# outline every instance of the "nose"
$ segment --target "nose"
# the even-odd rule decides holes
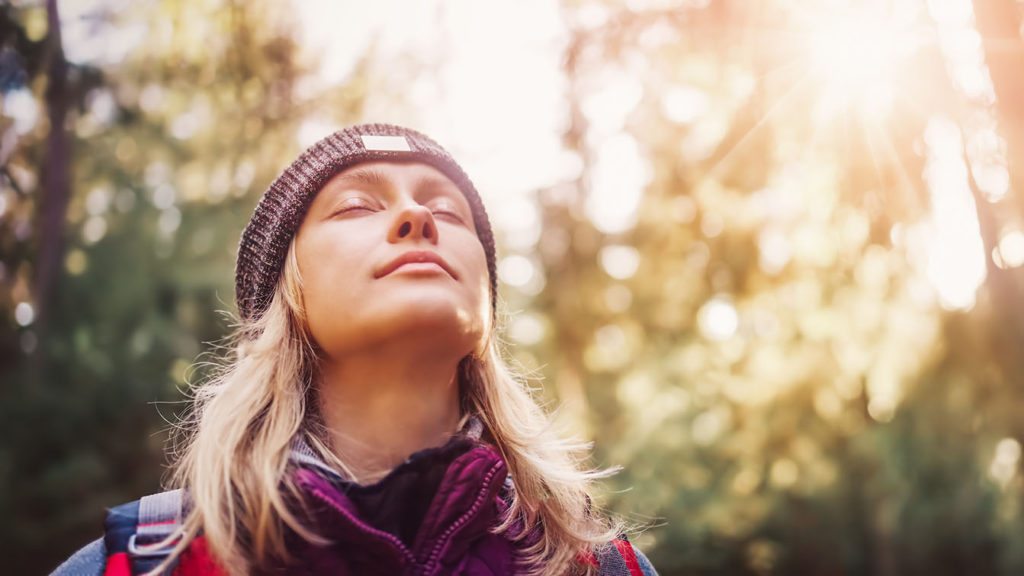
[[[405,240],[423,240],[436,245],[438,241],[438,230],[432,212],[427,208],[418,204],[410,204],[399,211],[392,225],[388,235],[388,241],[393,243]]]

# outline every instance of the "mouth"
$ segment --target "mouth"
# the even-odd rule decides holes
[[[400,269],[416,272],[430,273],[435,272],[444,272],[454,279],[459,279],[451,267],[438,253],[430,251],[411,251],[402,254],[377,271],[373,278],[380,278],[388,275]]]

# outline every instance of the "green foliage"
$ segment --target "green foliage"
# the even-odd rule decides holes
[[[921,293],[925,262],[901,233],[934,217],[923,138],[936,115],[962,121],[966,133],[984,102],[963,107],[936,45],[924,46],[905,61],[894,60],[897,101],[887,117],[858,106],[856,99],[829,117],[814,110],[828,99],[817,91],[834,78],[800,60],[801,25],[828,26],[782,2],[756,9],[723,0],[705,9],[619,8],[614,3],[584,2],[575,7],[589,19],[604,10],[603,26],[581,26],[570,39],[571,119],[565,144],[585,160],[574,203],[545,203],[539,251],[546,275],[546,290],[532,302],[549,332],[520,355],[541,370],[578,422],[589,423],[600,464],[626,467],[611,483],[607,507],[650,529],[636,539],[664,574],[1015,574],[1023,568],[1011,544],[1020,518],[1018,361],[1024,342],[1014,331],[1021,293],[1021,270],[1004,270],[987,257],[989,280],[979,288],[975,306],[947,312]],[[587,212],[588,195],[599,195],[602,143],[624,136],[635,141],[650,172],[635,225],[603,235]],[[1000,218],[985,223],[987,205],[974,190],[981,225],[1010,231],[1020,223],[1021,198],[1007,194]],[[642,94],[615,125],[614,106],[591,108],[605,94],[632,93]],[[624,246],[636,250],[636,273],[621,274],[606,258]],[[1009,471],[996,473],[1000,440]],[[613,159],[619,171],[629,171],[629,157]],[[622,189],[618,209],[628,211],[628,189]],[[582,394],[565,383],[586,382]]]
[[[71,113],[73,195],[68,206],[64,258],[56,299],[35,303],[29,296],[38,239],[46,230],[30,228],[42,197],[38,159],[45,156],[45,125],[23,136],[6,168],[12,186],[20,184],[21,194],[8,196],[0,253],[6,275],[0,373],[0,511],[8,520],[0,530],[0,543],[14,573],[36,573],[51,568],[76,548],[99,535],[106,508],[158,490],[165,462],[164,445],[176,414],[185,409],[183,392],[187,379],[201,376],[188,368],[228,331],[233,310],[233,268],[238,236],[264,186],[298,149],[295,133],[306,112],[328,103],[339,120],[355,117],[360,97],[358,87],[338,94],[295,96],[293,88],[307,73],[273,3],[250,3],[245,11],[229,3],[167,1],[151,13],[97,14],[110,28],[140,24],[153,30],[152,39],[107,70],[74,75],[99,80],[73,83],[75,105]],[[24,300],[49,308],[46,325],[15,325],[14,307]],[[219,40],[198,37],[186,26],[167,24],[196,18],[204,10],[206,33]],[[8,18],[29,17],[5,7]],[[39,81],[27,83],[39,96]]]

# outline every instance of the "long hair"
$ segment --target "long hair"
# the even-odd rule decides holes
[[[282,274],[268,308],[259,318],[240,324],[231,340],[230,353],[213,376],[194,389],[194,409],[179,428],[177,457],[169,485],[188,489],[190,506],[170,559],[176,558],[201,531],[208,547],[223,569],[241,575],[273,562],[291,560],[285,541],[289,530],[311,543],[328,544],[303,519],[293,505],[303,499],[289,472],[289,452],[293,439],[300,435],[321,458],[352,478],[349,467],[330,450],[326,432],[316,413],[317,352],[308,329],[301,282],[293,241]],[[592,481],[609,473],[583,468],[589,445],[562,439],[553,429],[549,418],[533,399],[529,386],[504,363],[493,326],[484,354],[468,356],[459,366],[461,408],[480,419],[504,458],[515,485],[510,508],[495,532],[525,541],[521,569],[532,574],[550,575],[589,571],[589,567],[576,559],[614,537],[620,528],[591,506],[589,491]]]

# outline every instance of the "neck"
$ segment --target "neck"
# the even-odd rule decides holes
[[[362,354],[346,354],[343,361],[325,360],[321,365],[318,391],[320,411],[327,427],[332,450],[339,459],[348,465],[354,481],[365,484],[378,480],[416,451],[444,444],[456,430],[459,419],[458,359],[440,359],[436,357],[398,358],[392,355],[371,352]]]

